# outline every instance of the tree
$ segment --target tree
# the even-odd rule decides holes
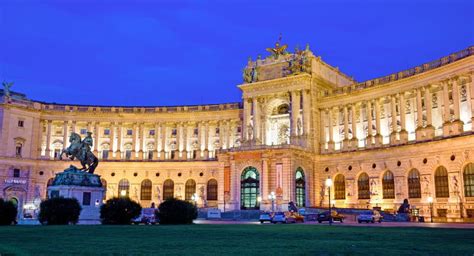
[[[79,219],[80,213],[82,209],[77,199],[75,198],[69,198],[57,197],[55,198],[51,198],[44,201],[40,204],[39,220],[41,224],[54,225],[61,225],[76,224]]]
[[[17,208],[13,202],[11,201],[6,201],[0,198],[0,225],[10,225],[15,222],[17,213]]]
[[[128,198],[113,198],[108,200],[107,200],[105,204],[101,206],[100,213],[100,217],[103,225],[104,224],[119,225],[130,224],[132,219],[137,218],[141,213],[142,207],[136,202]]]
[[[189,202],[172,198],[174,199],[169,199],[165,201],[159,205],[159,210],[157,214],[158,219],[160,224],[192,224],[193,220],[197,218],[197,207],[193,204]]]

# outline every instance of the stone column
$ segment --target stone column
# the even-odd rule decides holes
[[[308,90],[303,90],[303,134],[306,136],[310,136],[311,134],[310,130],[311,124],[310,118],[311,114],[311,102],[310,91]]]
[[[203,126],[202,122],[198,122],[198,149],[199,147],[198,154],[198,158],[201,159],[203,158],[204,147],[203,142],[203,136],[204,132],[203,130]]]
[[[392,131],[390,135],[390,142],[392,145],[397,143],[397,134],[398,130],[397,119],[396,102],[396,98],[395,95],[391,95],[393,96],[390,96],[391,100],[391,113],[392,127]]]
[[[166,123],[163,122],[161,125],[160,136],[161,134],[161,147],[160,158],[161,160],[165,160],[166,156],[166,144],[167,132]]]
[[[400,114],[400,121],[401,125],[400,136],[400,143],[407,143],[408,141],[408,133],[406,130],[406,106],[405,97],[404,99],[405,93],[403,92],[399,94],[399,98]]]
[[[51,159],[51,144],[52,126],[52,120],[47,120],[47,130],[46,141],[46,145],[45,156],[49,159]]]
[[[367,100],[366,105],[367,119],[368,131],[366,147],[370,147],[369,148],[373,146],[373,126],[372,111],[371,106],[372,102]]]
[[[471,118],[472,128],[471,128],[474,132],[474,78],[472,74],[470,75],[468,82],[470,84],[466,84],[466,88],[469,88],[470,103],[471,113]]]
[[[93,146],[94,150],[93,151],[96,156],[98,156],[99,149],[100,143],[99,139],[100,137],[100,123],[98,122],[95,123],[94,132],[94,139]]]
[[[450,134],[450,126],[451,122],[450,111],[449,90],[449,85],[447,81],[443,81],[442,83],[443,89],[443,113],[444,111],[443,120],[443,136],[449,136]]]
[[[381,114],[380,103],[380,99],[376,99],[375,102],[376,121],[376,129],[375,142],[375,146],[379,147],[380,146],[382,145],[381,125]]]
[[[115,141],[115,130],[116,126],[114,122],[111,122],[110,126],[109,145],[110,143],[109,152],[109,157],[110,159],[114,159]]]
[[[432,124],[432,97],[430,89],[430,85],[429,85],[423,89],[425,89],[425,98],[426,116],[426,120],[425,135],[427,138],[428,139],[432,139],[434,136],[435,129],[433,125]]]
[[[330,108],[328,110],[328,126],[329,136],[328,147],[328,151],[332,152],[333,151],[335,150],[335,145],[333,133],[333,110],[334,109]]]
[[[189,127],[187,122],[184,122],[183,126],[182,143],[183,146],[181,147],[183,148],[182,155],[182,159],[185,160],[188,158],[188,127]]]
[[[118,123],[117,134],[117,149],[115,159],[119,160],[122,159],[122,146],[123,128],[123,123]]]
[[[359,148],[358,147],[357,128],[357,113],[358,103],[354,103],[351,107],[352,115],[352,134],[351,145],[353,149]]]
[[[72,127],[71,131],[74,133],[77,133],[76,128],[76,121],[72,121]]]
[[[220,149],[223,149],[225,144],[225,120],[220,120],[218,121],[219,133],[219,141]]]
[[[158,160],[159,150],[158,145],[159,147],[160,135],[160,123],[156,122],[158,123],[155,123],[155,127],[154,146],[153,159],[151,160]]]
[[[255,97],[253,99],[253,127],[254,131],[253,134],[255,143],[258,144],[260,143],[260,130],[261,126],[260,113],[260,108],[259,104],[258,99],[259,98]]]
[[[68,121],[64,121],[63,124],[63,149],[66,149],[68,145]]]
[[[39,135],[37,139],[38,141],[37,154],[38,158],[41,158],[42,156],[42,146],[43,142],[44,124],[43,120],[39,119]]]
[[[182,144],[182,140],[181,138],[182,134],[183,126],[182,122],[179,122],[176,126],[176,132],[177,130],[176,139],[176,143],[177,151],[175,151],[179,154],[176,156],[174,156],[178,159],[182,159],[182,151],[183,149]]]
[[[349,131],[348,124],[349,126],[348,117],[348,107],[346,104],[343,108],[344,120],[344,136],[343,145],[343,149],[346,150],[349,148]]]
[[[209,158],[209,122],[205,122],[204,131],[204,158],[207,159]]]
[[[137,124],[133,124],[132,129],[132,145],[131,156],[131,160],[135,160],[136,158],[136,148],[137,136],[139,132],[138,133],[138,128]]]
[[[139,160],[143,160],[144,158],[144,152],[147,150],[144,150],[144,145],[146,136],[145,135],[145,127],[144,123],[140,123],[139,126],[139,135],[138,133],[139,139],[139,143],[138,158]]]
[[[300,95],[299,91],[291,91],[291,136],[294,137],[299,136],[297,126],[300,110]],[[291,144],[295,144],[292,140]]]
[[[326,145],[328,136],[329,136],[327,132],[326,134],[326,128],[327,118],[328,114],[327,113],[328,109],[321,109],[320,112],[320,148],[321,152],[325,152],[326,150]]]
[[[418,140],[422,140],[424,136],[423,135],[423,110],[422,105],[421,90],[422,89],[418,88],[416,90],[416,95],[417,121],[416,135],[416,139]]]
[[[460,91],[459,89],[458,78],[456,77],[452,79],[452,93],[454,112],[454,120],[452,124],[452,127],[453,135],[455,135],[459,134],[463,132],[463,126],[464,124],[462,120],[461,122],[460,115]]]
[[[270,180],[269,177],[268,160],[267,158],[263,158],[262,161],[262,171],[261,180],[262,182],[260,183],[262,188],[261,195],[260,195],[262,198],[262,203],[264,202],[268,202],[268,195],[270,194],[269,189],[269,184]]]
[[[226,123],[226,149],[232,148],[231,147],[231,141],[233,130],[231,124],[231,120],[228,120]]]
[[[248,137],[248,131],[250,123],[249,122],[251,113],[251,105],[248,99],[246,98],[244,98],[243,103],[244,110],[243,111],[243,118],[242,135],[242,139],[246,141],[252,139]]]

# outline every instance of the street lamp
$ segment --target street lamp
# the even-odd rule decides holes
[[[120,193],[121,196],[124,197],[127,195],[127,191],[125,190],[121,190]]]
[[[431,223],[433,223],[433,197],[429,196],[427,200],[430,206],[430,215]]]
[[[331,187],[333,184],[332,178],[328,177],[325,182],[325,184],[328,189],[329,195],[328,199],[329,209],[329,225],[332,225],[332,217],[331,200]]]
[[[272,204],[272,212],[274,212],[274,204],[276,197],[275,192],[271,192],[268,196],[268,199],[271,200]]]

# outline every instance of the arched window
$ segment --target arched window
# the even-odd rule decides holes
[[[337,200],[341,200],[345,199],[345,179],[344,175],[340,174],[339,174],[335,177],[334,184],[334,199]]]
[[[102,187],[104,190],[103,196],[103,200],[107,199],[106,198],[107,190],[107,182],[106,180],[102,178],[101,180],[102,186]]]
[[[169,199],[174,198],[174,182],[170,179],[168,179],[164,182],[163,187],[163,199],[165,200]]]
[[[386,199],[394,199],[395,197],[394,178],[393,173],[390,171],[386,171],[384,175],[382,180],[383,194],[383,198]]]
[[[409,198],[421,198],[421,193],[420,176],[419,172],[417,169],[413,169],[409,172],[408,177],[408,194]]]
[[[305,207],[306,196],[305,187],[305,177],[303,169],[299,166],[296,171],[295,180],[295,186],[296,188],[295,193],[296,205],[299,207]]]
[[[464,184],[465,197],[474,197],[474,165],[473,163],[469,163],[469,164],[465,166],[463,174]]]
[[[192,179],[188,179],[185,185],[185,199],[186,201],[190,201],[192,200],[192,196],[196,193],[196,182]]]
[[[152,182],[148,179],[144,179],[141,184],[140,197],[141,200],[151,200],[152,196]]]
[[[244,169],[244,170],[241,176],[241,209],[259,209],[259,203],[257,199],[259,195],[259,173],[255,167],[248,167]]]
[[[207,200],[217,200],[218,198],[218,185],[217,180],[213,179],[210,179],[207,184]]]
[[[119,181],[118,190],[118,192],[119,196],[128,197],[129,195],[129,187],[130,189],[129,181],[127,179],[123,179]]]
[[[435,193],[437,198],[448,198],[449,196],[448,174],[446,167],[441,166],[436,169],[435,176]]]
[[[358,179],[358,199],[370,199],[370,192],[369,177],[367,173],[361,173]]]

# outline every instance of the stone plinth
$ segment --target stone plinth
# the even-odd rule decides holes
[[[82,210],[79,219],[79,224],[100,224],[100,209],[105,191],[100,180],[100,176],[98,175],[85,172],[79,170],[73,166],[71,166],[63,172],[56,175],[52,185],[48,187],[48,197],[51,198],[57,197],[72,198],[76,198],[81,206]]]

